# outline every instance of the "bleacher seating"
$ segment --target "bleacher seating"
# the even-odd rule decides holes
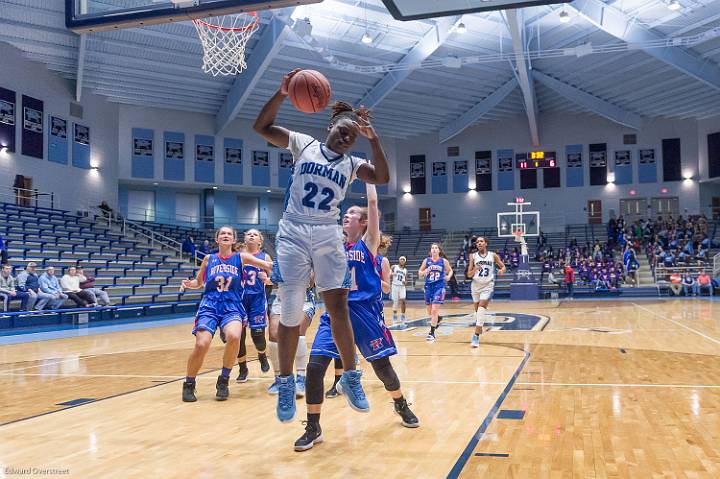
[[[96,277],[95,287],[104,289],[118,307],[133,305],[155,305],[173,303],[198,303],[200,292],[179,292],[181,280],[192,276],[197,269],[177,256],[173,251],[153,248],[142,238],[125,236],[90,217],[84,217],[60,210],[46,208],[20,207],[12,204],[0,203],[0,233],[6,240],[10,263],[15,267],[15,275],[30,261],[37,263],[39,275],[47,266],[54,266],[59,277],[65,269],[71,266],[83,267],[86,273]],[[66,302],[66,307],[72,303]]]

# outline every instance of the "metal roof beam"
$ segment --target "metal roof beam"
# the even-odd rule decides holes
[[[604,100],[579,89],[573,86],[560,81],[537,70],[534,70],[534,77],[541,83],[567,99],[589,110],[614,122],[635,129],[640,129],[642,122],[641,117],[634,113],[627,111]]]
[[[628,16],[623,12],[615,7],[606,5],[598,0],[577,0],[567,5],[585,19],[607,33],[629,44],[638,44],[642,42],[664,40],[665,37],[635,22],[635,19]],[[642,49],[645,53],[710,86],[715,89],[720,90],[720,67],[712,62],[704,60],[694,53],[687,49],[679,47],[656,48]]]
[[[526,51],[526,46],[524,24],[522,17],[522,10],[513,10],[505,10],[509,30],[512,37],[512,41],[515,54],[515,66],[519,83],[523,96],[526,113],[528,118],[531,140],[534,146],[539,146],[540,142],[537,116],[538,118],[538,110],[532,73],[528,62],[525,55]]]
[[[443,43],[448,38],[455,27],[460,22],[461,16],[452,16],[438,19],[434,26],[429,29],[424,35],[397,64],[402,65],[406,65],[410,68],[389,72],[357,102],[357,105],[363,105],[368,108],[374,108],[406,78],[411,74],[414,69],[412,66],[419,64],[433,54]]]
[[[80,37],[78,51],[78,58],[76,78],[76,87],[75,98],[76,102],[81,102],[84,73],[86,45],[87,41],[86,34],[81,34]]]
[[[459,117],[440,129],[439,136],[439,141],[442,143],[455,137],[488,113],[509,95],[518,85],[517,79],[513,77],[484,99],[476,104],[469,110]]]

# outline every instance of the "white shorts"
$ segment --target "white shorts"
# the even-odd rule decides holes
[[[282,303],[277,295],[271,306],[270,313],[271,316],[282,316]],[[315,303],[311,302],[305,302],[303,305],[303,313],[307,316],[311,322],[315,314]]]
[[[397,302],[399,300],[405,300],[406,298],[406,287],[402,285],[392,285],[391,288],[391,299],[393,302]]]
[[[311,270],[314,270],[314,281],[318,292],[336,289],[350,289],[350,277],[344,248],[342,227],[336,224],[311,224],[295,223],[282,218],[279,223],[279,227],[276,239],[276,256],[271,280],[276,284],[280,285],[285,284],[302,285],[303,291],[309,283]]]
[[[494,282],[480,283],[473,281],[471,285],[471,293],[473,302],[476,303],[483,301],[489,300],[492,298],[494,290]]]

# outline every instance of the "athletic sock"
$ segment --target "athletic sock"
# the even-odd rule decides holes
[[[280,374],[279,364],[279,360],[278,347],[277,342],[269,341],[267,350],[272,367],[276,376]]]
[[[192,384],[195,384],[196,382],[196,377],[192,377],[186,376],[186,378],[185,382]]]
[[[430,333],[428,333],[434,335],[435,333],[436,327],[434,326],[430,326]]]
[[[401,404],[402,404],[406,401],[405,400],[404,396],[402,396],[398,398],[393,398],[394,403],[398,405]]]
[[[334,388],[337,385],[340,380],[342,376],[340,375],[335,375],[333,386]]]
[[[297,373],[301,375],[305,375],[305,372],[309,358],[308,355],[308,349],[306,340],[305,336],[299,336],[298,341],[298,346],[296,351],[295,360],[295,365]]]
[[[309,423],[319,424],[320,414],[320,413],[315,414],[311,413],[307,413],[307,419]]]
[[[225,377],[229,377],[231,372],[232,368],[227,368],[223,367],[221,372],[221,376]]]

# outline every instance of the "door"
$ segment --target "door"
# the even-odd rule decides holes
[[[602,224],[602,204],[601,200],[589,200],[587,208],[588,216],[588,224]]]
[[[155,221],[155,191],[139,190],[128,190],[128,205],[127,218],[132,221]]]
[[[712,197],[711,208],[712,216],[712,218],[715,222],[720,216],[720,197]]]
[[[431,208],[419,208],[419,227],[420,231],[431,231]]]
[[[676,218],[679,214],[679,197],[656,197],[651,199],[651,210],[653,218],[662,217],[664,218],[670,216]]]
[[[629,198],[620,200],[620,215],[626,220],[626,224],[631,223],[643,218],[647,215],[647,199],[643,198]]]

